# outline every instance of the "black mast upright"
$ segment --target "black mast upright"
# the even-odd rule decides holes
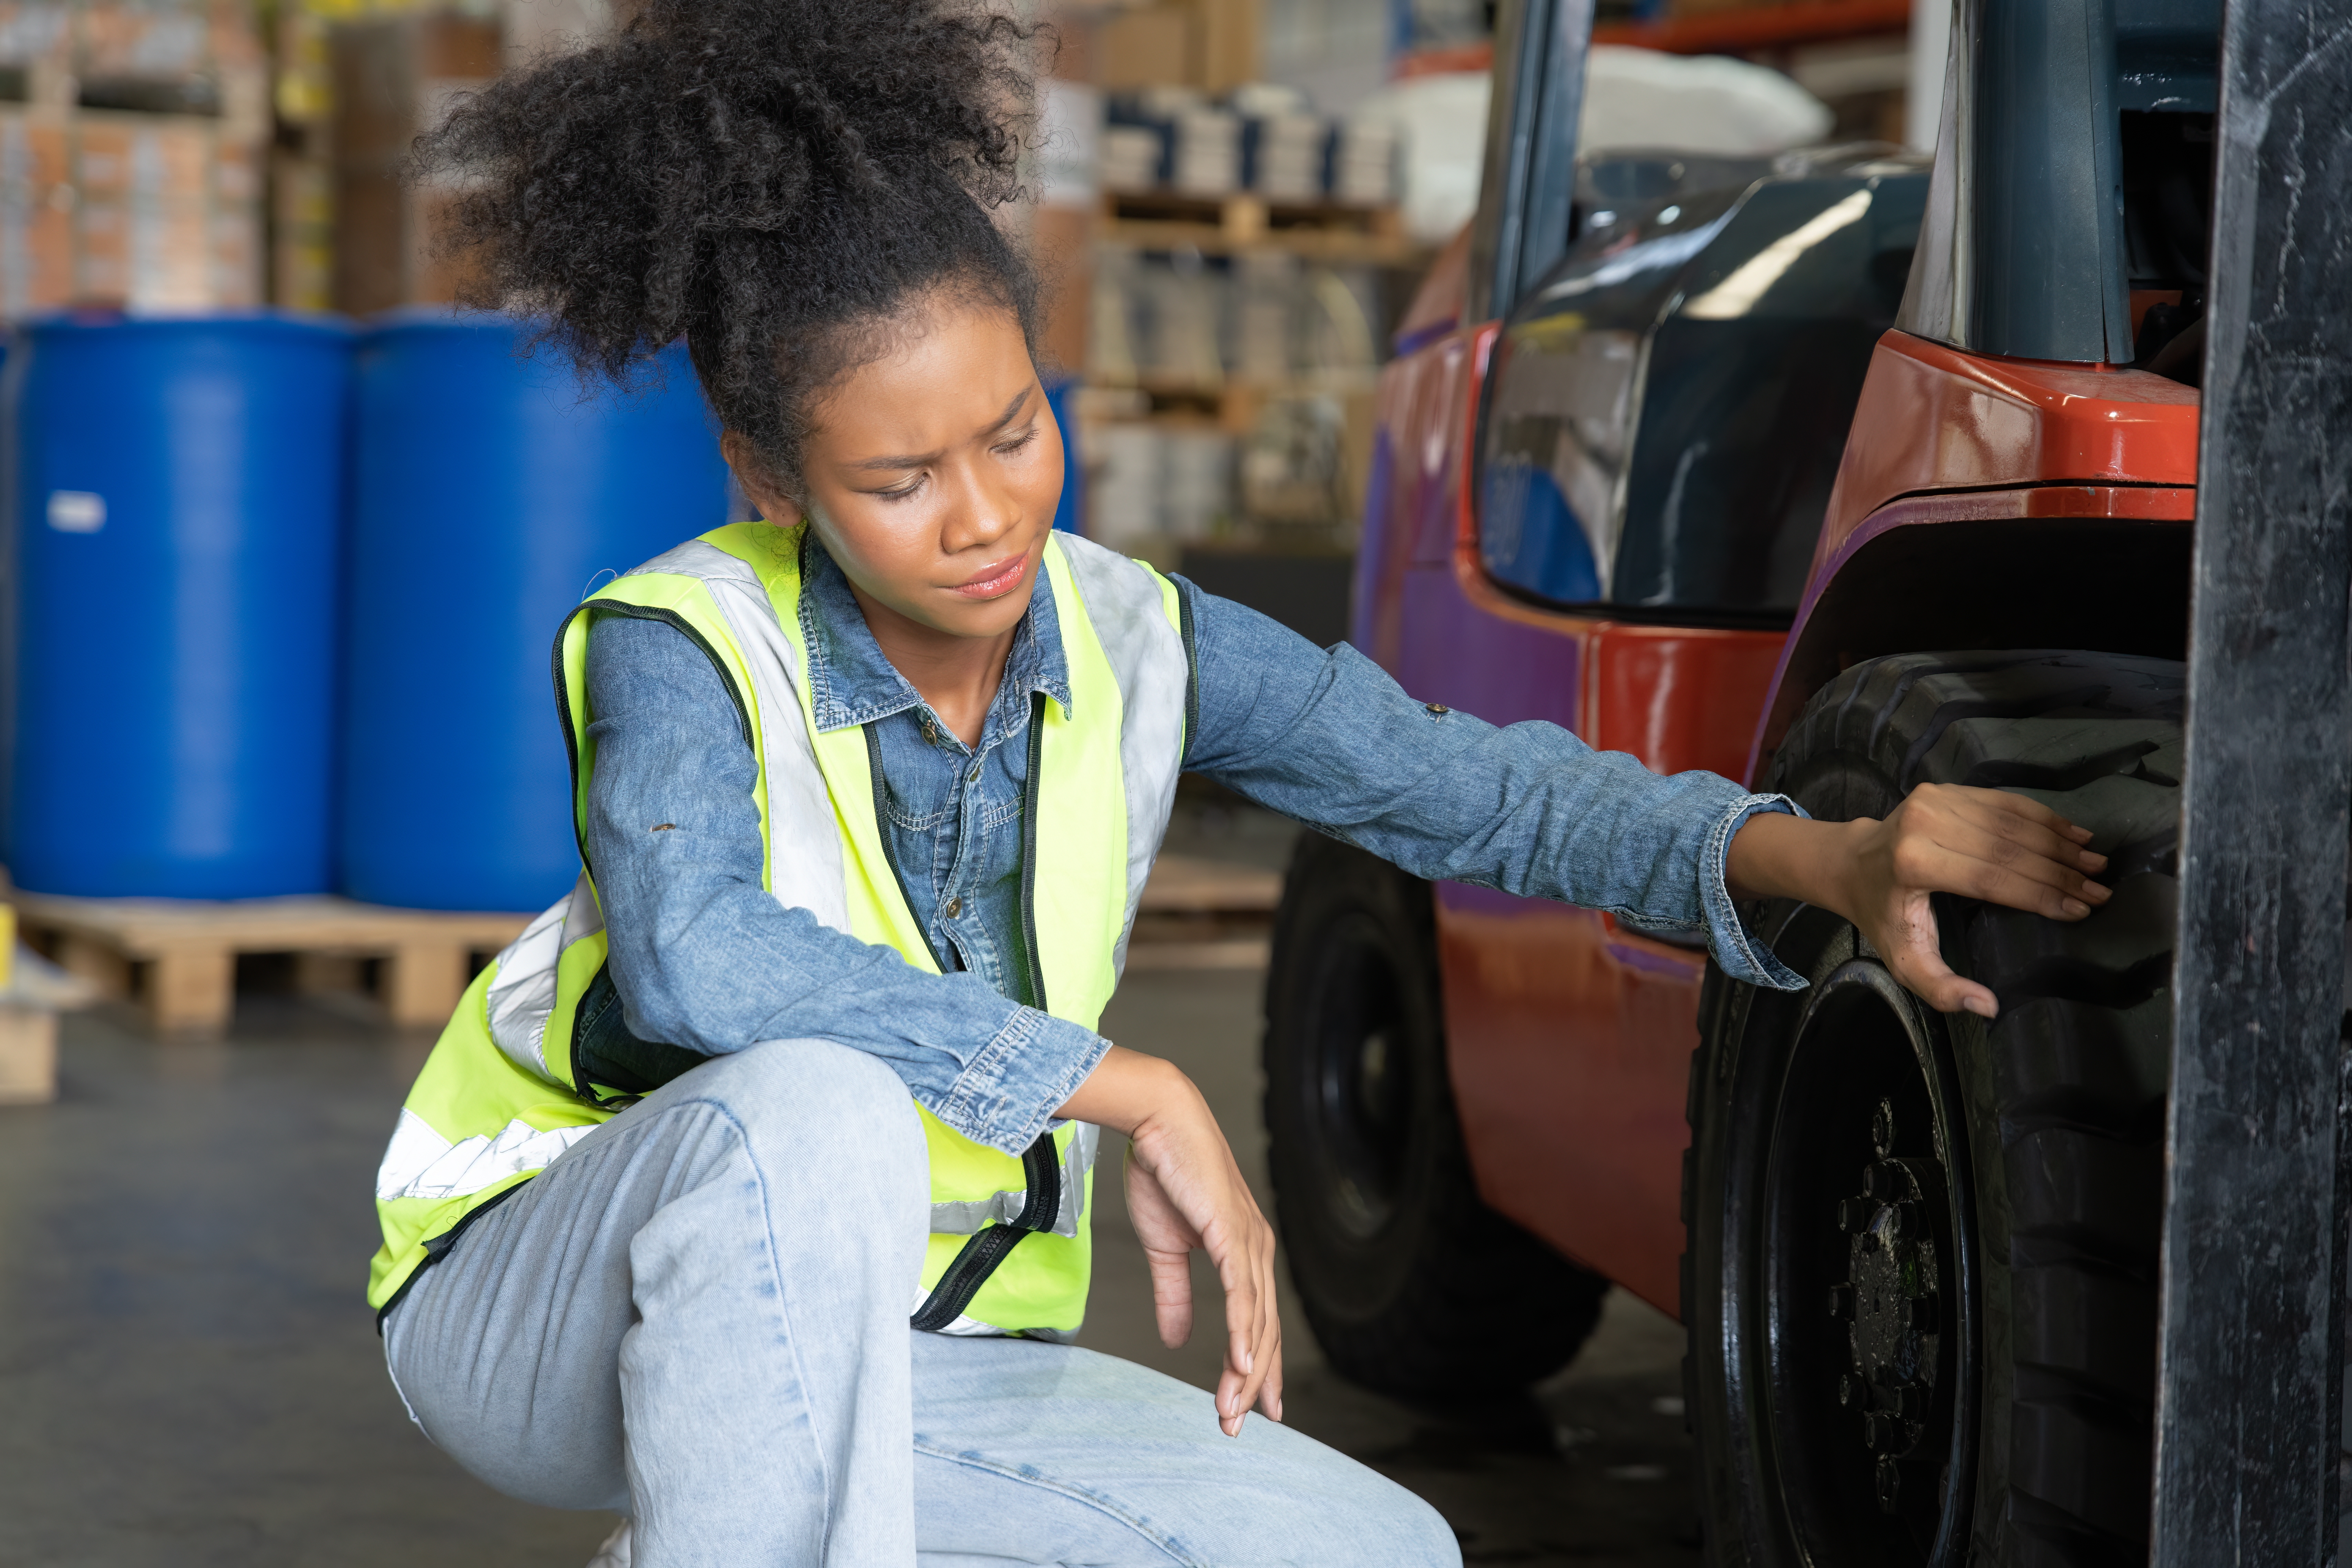
[[[2153,1561],[2161,1568],[2333,1563],[2336,1559],[2344,1264],[2343,1040],[2347,798],[2352,800],[2352,678],[2347,675],[2352,596],[2352,0],[2231,0],[2225,8],[2190,651],[2168,1205],[2166,1213]]]

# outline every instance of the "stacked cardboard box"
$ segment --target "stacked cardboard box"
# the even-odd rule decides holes
[[[331,35],[335,233],[334,301],[338,309],[360,314],[413,302],[442,302],[455,298],[459,281],[454,260],[438,243],[453,189],[408,178],[415,137],[437,124],[458,96],[487,85],[502,68],[502,34],[498,21],[440,12],[338,26]]]
[[[9,316],[78,303],[168,312],[252,305],[262,297],[260,158],[268,137],[264,57],[238,5],[215,0],[180,7],[0,4],[0,312]]]

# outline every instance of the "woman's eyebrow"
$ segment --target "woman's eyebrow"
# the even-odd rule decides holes
[[[1015,418],[1028,400],[1034,387],[1024,386],[1007,405],[996,421],[985,428],[988,432],[1001,429]]]
[[[851,471],[896,470],[924,467],[937,460],[940,454],[934,451],[922,454],[880,456],[855,461],[845,465]],[[1019,414],[1034,388],[1024,388],[1008,404],[996,420],[983,428],[983,434],[1000,429]]]

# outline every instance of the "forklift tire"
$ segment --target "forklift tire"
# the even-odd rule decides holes
[[[1517,1392],[1565,1365],[1595,1327],[1608,1281],[1572,1264],[1479,1200],[1448,1082],[1431,888],[1364,851],[1311,833],[1301,836],[1276,916],[1265,1005],[1265,1113],[1277,1222],[1305,1317],[1333,1369],[1362,1386],[1402,1398],[1454,1404]]]
[[[1742,911],[1809,989],[1780,994],[1707,975],[1691,1083],[1683,1270],[1686,1404],[1699,1449],[1701,1513],[1710,1563],[1753,1568],[2104,1568],[2147,1562],[2181,741],[2182,669],[2177,661],[2078,652],[1905,654],[1856,665],[1814,696],[1780,748],[1766,783],[1824,820],[1882,817],[1916,784],[1935,782],[2013,789],[2093,829],[2114,899],[2077,924],[1940,895],[1935,902],[1946,961],[1997,994],[1998,1019],[1934,1013],[1904,991],[1848,923],[1785,900]]]

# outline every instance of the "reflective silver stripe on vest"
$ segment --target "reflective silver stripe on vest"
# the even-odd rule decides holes
[[[972,1235],[992,1224],[1010,1224],[1019,1216],[1026,1201],[1027,1188],[997,1191],[987,1199],[933,1203],[930,1206],[930,1232],[943,1235]],[[1062,1200],[1050,1233],[1074,1239],[1085,1211],[1087,1174],[1096,1161],[1100,1128],[1081,1121],[1062,1160]]]
[[[488,1026],[494,1042],[517,1066],[542,1079],[554,1081],[544,1057],[544,1033],[555,999],[559,961],[563,949],[603,930],[601,911],[583,871],[570,893],[531,921],[513,942],[497,957],[497,972],[485,997]]]
[[[943,1327],[925,1331],[957,1337],[1006,1337],[1006,1330],[973,1319],[967,1315],[960,1315],[952,1321]],[[1076,1342],[1077,1331],[1033,1327],[1021,1330],[1019,1337],[1055,1343],[1072,1344]],[[929,1299],[930,1291],[917,1288],[909,1315],[919,1312]]]
[[[453,1143],[414,1112],[404,1107],[379,1170],[377,1197],[383,1202],[417,1198],[438,1201],[470,1195],[513,1176],[545,1167],[597,1128],[593,1124],[541,1131],[519,1120],[511,1121],[495,1135],[477,1135]]]
[[[1181,767],[1189,665],[1180,631],[1169,622],[1159,584],[1150,573],[1129,559],[1092,542],[1066,533],[1056,535],[1091,624],[1117,678],[1124,708],[1120,749],[1128,823],[1128,892],[1126,916],[1113,959],[1115,974],[1122,973],[1141,893],[1167,829]]]
[[[694,577],[703,583],[723,617],[751,675],[761,720],[755,727],[763,755],[769,809],[769,875],[773,896],[786,907],[806,909],[824,924],[846,933],[850,926],[842,848],[831,803],[798,696],[802,676],[797,630],[781,627],[769,595],[754,570],[741,560],[699,540],[682,544],[625,574],[667,574]]]
[[[764,585],[748,563],[698,540],[678,546],[625,575],[661,574],[693,577],[706,585],[742,657],[761,718],[755,726],[769,794],[769,873],[774,898],[787,907],[806,909],[832,930],[850,931],[843,846],[798,690],[803,678],[798,629],[781,626]],[[1095,631],[1122,694],[1121,758],[1128,833],[1127,903],[1114,964],[1121,970],[1141,892],[1166,831],[1180,768],[1188,665],[1180,633],[1170,624],[1157,580],[1129,559],[1073,535],[1055,535],[1083,602],[1076,607]],[[604,929],[601,915],[584,873],[572,893],[536,919],[506,952],[486,998],[491,1034],[502,1051],[526,1070],[552,1081],[544,1058],[544,1031],[554,1003],[559,957],[569,945]],[[1026,1189],[1007,1189],[983,1199],[932,1205],[932,1232],[965,1236],[1019,1216]],[[1087,1180],[1097,1152],[1099,1129],[1081,1122],[1063,1162],[1064,1199],[1052,1232],[1073,1238],[1083,1217]],[[413,1145],[397,1175],[436,1163],[448,1152],[426,1149],[411,1135]],[[506,1147],[483,1149],[482,1173],[500,1170],[513,1157]],[[966,1318],[942,1331],[994,1335],[1002,1331]],[[501,1134],[511,1144],[521,1131],[519,1125]]]

